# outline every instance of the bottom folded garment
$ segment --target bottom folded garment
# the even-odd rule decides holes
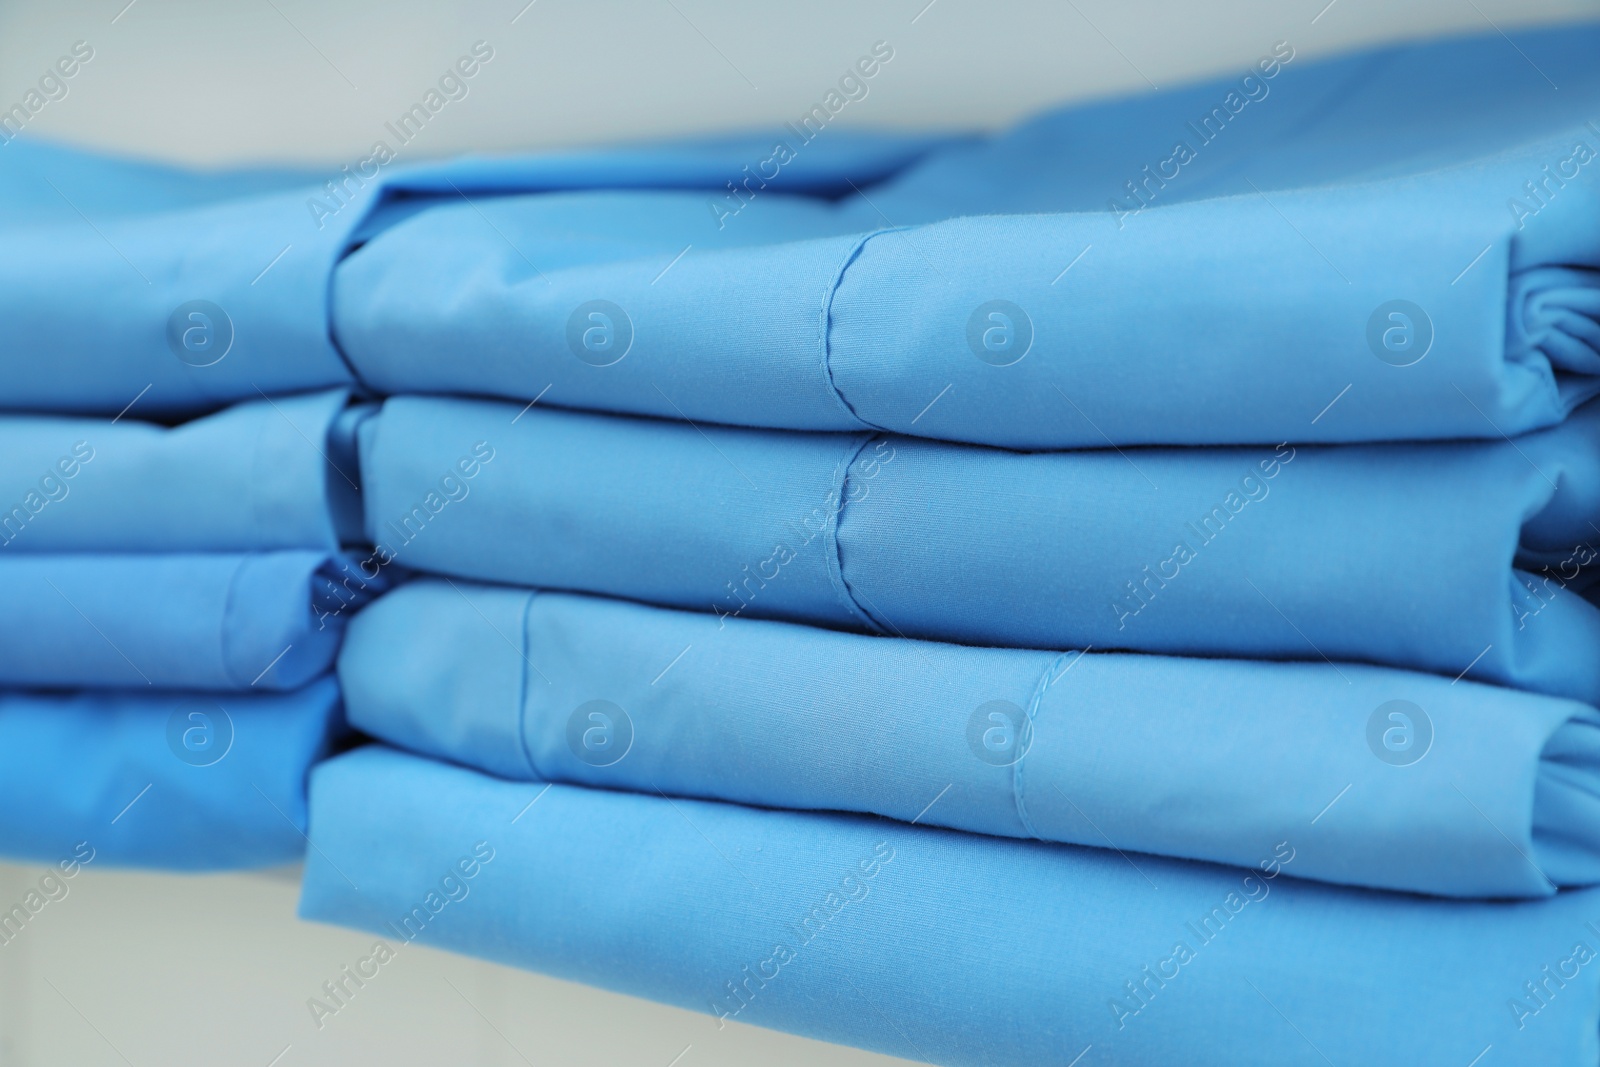
[[[328,676],[290,693],[177,693],[168,692],[0,693],[0,855],[10,859],[55,863],[92,854],[95,863],[192,870],[257,867],[297,860],[305,849],[306,787],[309,770],[344,730],[337,683]]]
[[[862,817],[791,812],[539,783],[514,783],[372,745],[320,765],[311,780],[312,841],[300,907],[302,917],[368,929],[380,938],[358,984],[374,980],[394,951],[412,940],[760,1025],[940,1064],[1438,1064],[1456,1067],[1483,1062],[1594,1067],[1600,1049],[1600,890],[1568,891],[1538,902],[1470,903],[1333,887],[1278,876],[1294,866],[1294,840],[1262,842],[1260,867],[1241,870],[1099,849],[1005,840]]]

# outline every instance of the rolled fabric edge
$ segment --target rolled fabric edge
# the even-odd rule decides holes
[[[1543,749],[1533,808],[1532,859],[1554,882],[1563,885],[1600,883],[1600,718],[1587,714],[1567,721],[1553,733]]]
[[[318,552],[278,552],[245,555],[233,576],[222,628],[222,645],[230,677],[236,689],[294,690],[332,668],[345,625],[356,612],[388,585],[389,576],[381,571],[374,579],[360,575],[354,568],[354,554]],[[163,683],[182,686],[181,680]]]
[[[276,550],[256,553],[38,553],[0,556],[0,688],[111,690],[142,687],[196,691],[297,689],[331,668],[345,620],[388,583],[388,575],[364,580],[351,569],[353,558],[320,550]]]

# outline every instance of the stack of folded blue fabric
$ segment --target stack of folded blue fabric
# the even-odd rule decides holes
[[[0,421],[0,660],[0,837],[8,854],[48,863],[86,853],[104,862],[183,869],[217,869],[287,862],[304,851],[306,776],[344,732],[332,664],[345,623],[384,583],[363,579],[340,551],[341,537],[360,537],[353,432],[370,405],[348,407],[348,390],[256,400],[169,428],[134,419],[8,414]]]
[[[1235,78],[1065,110],[989,140],[848,137],[813,115],[773,139],[351,171],[313,188],[235,189],[122,211],[95,233],[68,217],[20,230],[0,251],[0,295],[15,333],[50,358],[0,367],[17,406],[106,418],[14,417],[15,496],[65,448],[93,443],[69,498],[48,498],[4,551],[18,573],[10,686],[122,686],[120,695],[13,697],[32,791],[62,798],[0,827],[8,851],[41,854],[54,813],[131,795],[159,755],[179,808],[133,860],[193,867],[215,819],[254,817],[233,792],[303,773],[322,748],[263,739],[293,715],[268,703],[335,699],[321,671],[348,617],[336,670],[350,724],[373,740],[314,769],[302,915],[506,962],[736,1019],[936,1063],[1600,1063],[1600,834],[1600,64],[1600,27],[1418,44],[1312,65],[1281,41]],[[121,691],[146,684],[201,689],[238,728],[233,755],[196,770],[168,742],[180,713]],[[170,420],[236,404],[166,432],[108,420],[140,387],[143,409]],[[96,296],[69,322],[49,314],[68,263]],[[282,644],[301,651],[263,671],[293,695],[229,697]],[[182,322],[224,332],[228,350],[182,358]],[[855,69],[867,80],[894,58],[880,41]]]

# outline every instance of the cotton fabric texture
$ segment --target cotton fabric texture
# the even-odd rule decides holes
[[[680,145],[391,165],[365,175],[243,172],[212,177],[104,159],[20,140],[6,145],[0,164],[0,308],[16,351],[36,354],[0,364],[0,408],[114,416],[139,395],[141,412],[167,419],[192,417],[242,400],[356,384],[331,335],[328,287],[340,256],[395,220],[432,203],[472,200],[513,192],[628,187],[719,189],[741,166],[770,152],[770,137],[749,135]],[[783,186],[792,193],[831,196],[880,180],[951,138],[831,133],[788,170]]]
[[[1020,454],[885,435],[785,433],[575,413],[464,399],[396,397],[361,428],[367,530],[382,557],[451,576],[611,595],[730,617],[763,617],[968,644],[1383,664],[1493,682],[1593,703],[1600,699],[1600,613],[1580,592],[1600,539],[1600,404],[1559,426],[1515,441]]]
[[[361,418],[372,411],[370,404],[346,408],[350,395],[343,389],[286,397],[259,396],[221,412],[168,428],[131,417],[110,419],[33,415],[0,416],[0,553],[59,552],[232,552],[309,548],[337,551],[342,538],[359,539],[361,507],[353,438]]]
[[[1379,668],[971,648],[668,610],[585,596],[421,578],[384,595],[352,621],[338,670],[352,726],[392,744],[499,776],[741,802],[759,807],[863,812],[959,830],[1251,865],[1263,841],[1293,837],[1298,856],[1289,874],[1350,884],[1461,896],[1548,896],[1557,886],[1600,883],[1600,715],[1587,706],[1498,687]]]
[[[53,863],[72,855],[79,842],[88,841],[99,864],[199,871],[262,867],[294,861],[305,849],[307,774],[344,733],[336,681],[328,677],[289,693],[192,693],[150,690],[72,693],[6,692],[0,698],[0,849],[12,860]]]
[[[359,559],[315,550],[252,553],[144,553],[0,554],[0,685],[12,687],[142,687],[207,690],[278,690],[298,688],[331,668],[345,624],[389,579],[384,571],[369,579],[359,572]]]
[[[0,854],[54,864],[86,840],[99,864],[185,870],[233,869],[290,862],[304,850],[306,774],[344,733],[337,683],[328,673],[344,623],[394,572],[359,572],[360,559],[339,554],[341,541],[361,537],[356,428],[374,410],[343,390],[254,399],[171,427],[122,412],[110,418],[32,414],[0,416],[0,650],[0,743],[5,817],[0,819]]]
[[[1507,1062],[1591,1066],[1600,1055],[1600,968],[1595,965],[1600,894],[1589,889],[1521,903],[1458,902],[1329,887],[1281,876],[1299,861],[1294,840],[1262,842],[1259,864],[1240,870],[1076,847],[1001,840],[860,817],[776,811],[554,784],[515,783],[371,746],[322,764],[312,775],[312,840],[300,905],[302,917],[369,930],[393,947],[412,940],[737,1020],[939,1064],[1065,1064],[1084,1052],[1108,1062],[1213,1064],[1468,1063],[1489,1046]],[[1373,991],[1406,990],[1403,1006]]]
[[[310,171],[186,172],[20,141],[0,151],[0,313],[18,357],[0,368],[0,854],[37,862],[223,871],[306,859],[300,914],[767,1026],[940,1064],[1244,1063],[1589,1064],[1600,1052],[1600,107],[1600,24],[1414,44],[1312,64],[1283,40],[1238,74],[1178,90],[1061,108],[995,137],[885,136],[806,128],[675,145]],[[340,685],[369,744],[350,752]]]
[[[1407,46],[1311,64],[1284,41],[1239,74],[1181,90],[1058,109],[994,139],[940,150],[876,187],[831,202],[785,196],[747,169],[708,193],[604,191],[504,198],[488,205],[442,204],[389,227],[344,259],[333,277],[333,330],[361,379],[381,392],[488,394],[559,406],[750,426],[831,431],[876,429],[1021,449],[1499,437],[1554,424],[1595,391],[1600,362],[1600,79],[1593,64],[1600,29],[1589,25],[1521,34],[1512,48],[1497,34]]]
[[[51,223],[10,218],[0,264],[2,304],[22,349],[53,354],[0,367],[0,394],[13,409],[115,414],[135,395],[158,417],[188,416],[252,396],[364,383],[380,391],[484,392],[560,405],[740,424],[827,430],[875,428],[1012,447],[1496,437],[1552,424],[1593,391],[1600,350],[1595,197],[1595,27],[1453,39],[1309,64],[1281,41],[1238,75],[1178,91],[1056,110],[995,139],[862,136],[788,128],[771,135],[656,148],[398,165],[366,177],[247,173],[207,180],[22,144],[10,145],[0,184],[20,204],[50,203]],[[91,183],[99,232],[57,201]],[[573,346],[596,323],[603,353]]]

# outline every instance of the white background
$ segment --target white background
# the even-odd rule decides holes
[[[859,127],[998,128],[1039,107],[1082,97],[1139,91],[1240,68],[1284,39],[1307,59],[1378,42],[1600,15],[1598,0],[1216,0],[1210,3],[855,0],[779,4],[705,0],[508,0],[482,3],[145,0],[0,4],[0,109],[13,103],[77,39],[93,45],[94,57],[24,133],[186,163],[281,162],[336,164],[364,157],[376,137],[478,39],[496,49],[464,100],[451,103],[406,150],[407,159],[462,151],[567,146],[771,125],[801,115],[878,39],[891,43],[896,57],[839,120]],[[294,871],[197,878],[90,869],[0,951],[0,1067],[128,1065],[317,1064],[585,1064],[647,1067],[823,1063],[841,1067],[896,1061],[695,1015],[411,946],[318,1031],[305,1004],[322,983],[369,950],[371,937],[296,921]],[[39,872],[0,864],[0,907],[19,901]]]

